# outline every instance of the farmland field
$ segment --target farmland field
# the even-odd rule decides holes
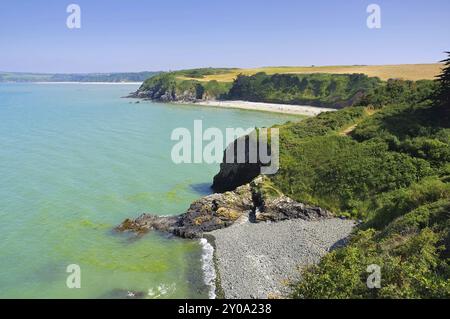
[[[260,72],[264,72],[268,74],[284,73],[285,74],[300,74],[323,73],[343,74],[356,73],[362,73],[372,77],[378,77],[382,80],[387,80],[393,78],[408,80],[412,80],[433,79],[442,71],[442,64],[402,64],[400,65],[374,65],[370,66],[366,65],[342,66],[321,66],[299,67],[268,67],[244,69],[231,69],[226,73],[207,75],[201,78],[195,78],[195,80],[204,81],[216,80],[220,82],[232,82],[238,74],[251,75]],[[194,79],[184,76],[180,76],[179,79]]]

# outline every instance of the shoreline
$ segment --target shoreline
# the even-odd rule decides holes
[[[349,236],[356,225],[356,221],[331,218],[323,220],[309,221],[301,219],[294,219],[277,222],[244,223],[206,233],[204,237],[214,248],[213,255],[213,263],[217,277],[215,288],[217,297],[225,299],[258,299],[285,298],[290,292],[289,283],[300,278],[300,270],[308,266],[318,263],[324,255],[334,249],[345,245]]]
[[[204,238],[200,238],[200,245],[202,249],[202,255],[201,259],[202,263],[202,269],[204,280],[205,285],[209,287],[208,295],[209,299],[217,299],[217,269],[215,265],[214,258],[215,250],[214,246],[208,239]]]
[[[274,103],[250,102],[248,101],[232,100],[234,101],[209,101],[187,102],[176,102],[173,104],[179,104],[196,105],[213,107],[222,108],[230,108],[269,112],[276,113],[299,115],[308,116],[316,116],[321,113],[326,112],[330,112],[337,111],[337,109],[329,108],[318,107],[303,105],[278,104]]]

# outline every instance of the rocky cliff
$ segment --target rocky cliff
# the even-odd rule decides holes
[[[163,102],[193,102],[201,100],[212,100],[220,98],[227,94],[232,83],[220,83],[216,81],[201,81],[193,79],[185,79],[186,74],[178,72],[170,72],[168,73],[162,73],[146,80],[136,92],[132,93],[127,97],[148,99]]]
[[[203,233],[227,227],[237,223],[255,223],[269,221],[279,221],[298,218],[306,220],[314,220],[332,217],[330,211],[296,202],[275,189],[267,177],[259,176],[250,183],[241,186],[232,191],[213,194],[202,198],[192,203],[187,212],[179,216],[163,217],[150,214],[144,214],[133,220],[127,219],[114,229],[120,232],[132,232],[138,235],[154,230],[171,233],[184,238],[195,238],[202,237]]]
[[[249,142],[250,136],[243,136],[237,139],[225,149],[222,162],[220,165],[220,170],[217,175],[214,175],[212,187],[214,191],[219,192],[231,191],[232,190],[239,186],[250,182],[260,174],[262,165],[258,157],[256,163],[250,163],[249,158]],[[237,159],[238,152],[237,147],[238,143],[241,139],[245,144],[245,149],[244,160],[239,163]],[[230,162],[226,160],[226,155],[230,149],[234,149],[234,159]],[[259,147],[258,143],[255,144]]]
[[[203,95],[200,88],[193,86],[193,87],[182,90],[175,88],[154,87],[150,88],[141,88],[135,92],[131,93],[128,97],[133,98],[139,98],[153,100],[163,102],[194,102],[200,100],[204,100]]]

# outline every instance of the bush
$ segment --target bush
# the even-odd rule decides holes
[[[283,191],[296,200],[309,202],[329,209],[339,213],[348,212],[352,217],[364,218],[367,212],[363,210],[366,201],[370,201],[379,194],[408,186],[433,172],[426,161],[412,158],[406,155],[387,151],[376,144],[369,145],[359,144],[342,137],[336,136],[332,138],[324,137],[307,138],[288,156],[281,156],[279,173],[273,178],[276,185]],[[294,160],[302,162],[297,164],[290,164]]]
[[[430,177],[412,185],[408,188],[404,188],[383,194],[377,197],[371,207],[372,214],[364,227],[372,227],[378,229],[382,229],[387,226],[390,222],[412,210],[423,205],[435,202],[442,198],[450,198],[450,184],[442,182],[441,180],[436,177]]]
[[[450,298],[450,189],[449,136],[448,123],[443,123],[436,114],[436,109],[421,105],[413,107],[402,105],[390,105],[371,116],[363,116],[356,120],[358,126],[350,136],[340,136],[330,129],[319,129],[325,134],[300,138],[296,142],[292,141],[282,157],[282,165],[279,174],[273,178],[275,184],[296,199],[323,205],[339,213],[364,219],[365,223],[354,233],[348,245],[325,256],[318,265],[302,270],[302,281],[292,284],[294,298]],[[368,276],[366,269],[372,263],[381,267],[381,289],[368,289],[366,283]],[[316,124],[320,127],[322,123],[319,119]]]
[[[442,248],[438,244],[442,236],[429,228],[424,228],[416,234],[406,237],[375,238],[376,234],[375,230],[360,231],[355,235],[349,246],[332,252],[325,256],[318,265],[305,270],[301,281],[293,287],[292,298],[341,298],[450,298],[450,284],[448,280],[448,264],[438,257]],[[381,276],[381,289],[369,289],[366,283],[369,275],[366,268],[372,264],[380,266]]]
[[[257,102],[263,102],[313,105],[327,107],[342,107],[346,106],[357,105],[364,93],[373,91],[377,86],[381,85],[381,81],[377,78],[370,78],[362,74],[305,74],[301,75],[287,74],[278,74],[270,75],[262,72],[251,76],[239,75],[234,82],[228,95],[229,99],[247,100]]]

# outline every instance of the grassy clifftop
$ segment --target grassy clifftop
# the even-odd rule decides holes
[[[376,77],[369,77],[363,74],[330,74],[324,73],[302,74],[269,74],[262,72],[251,75],[240,74],[231,82],[222,82],[215,80],[204,80],[213,76],[219,76],[238,71],[234,69],[217,69],[205,68],[164,73],[146,80],[134,96],[167,102],[174,101],[220,100],[243,100],[247,101],[288,104],[299,104],[326,107],[341,108],[346,106],[375,104],[379,106],[393,101],[381,100],[386,95],[397,101],[401,97],[420,99],[426,96],[433,88],[434,82],[430,80],[413,81],[396,79],[385,82]]]

